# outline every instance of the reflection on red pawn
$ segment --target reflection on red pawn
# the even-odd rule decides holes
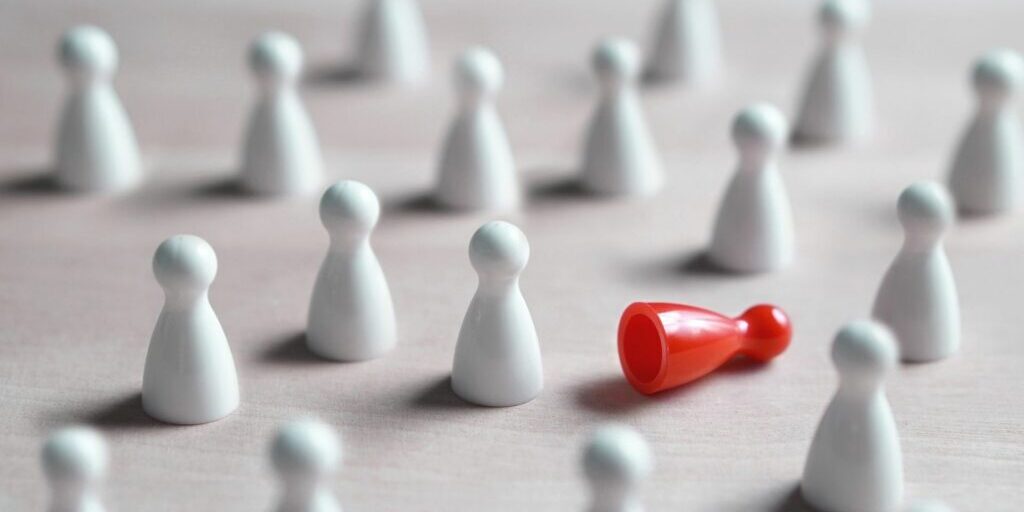
[[[745,356],[766,363],[783,352],[789,345],[792,334],[792,327],[788,317],[781,309],[770,305],[755,305],[738,317],[732,318],[701,308],[681,304],[636,302],[630,305],[624,312],[620,321],[618,336],[618,348],[620,360],[625,376],[632,386],[642,393],[651,394],[693,381],[713,371],[734,357]]]

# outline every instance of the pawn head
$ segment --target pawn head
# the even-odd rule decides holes
[[[631,487],[645,479],[653,471],[653,457],[649,447],[643,437],[633,429],[618,425],[605,425],[593,433],[584,447],[582,462],[584,474],[593,486]]]
[[[303,57],[302,50],[298,42],[288,34],[272,31],[261,34],[250,45],[248,53],[249,64],[252,71],[259,81],[269,85],[273,85],[294,82],[302,71],[303,63]]]
[[[469,251],[470,261],[474,268],[481,277],[504,278],[511,278],[520,274],[528,262],[530,251],[528,242],[522,231],[512,224],[502,221],[493,221],[485,224],[476,231],[470,242]]]
[[[763,362],[768,361],[779,355],[787,349],[792,337],[792,325],[788,316],[782,309],[772,305],[762,304],[751,307],[740,316],[744,330],[744,354]]]
[[[775,106],[765,103],[756,103],[741,110],[734,119],[732,127],[732,137],[735,144],[742,157],[749,158],[764,158],[778,151],[784,146],[788,129],[787,121],[782,113]]]
[[[826,0],[821,6],[818,15],[819,22],[828,41],[835,41],[855,33],[864,27],[870,19],[870,7],[867,0]]]
[[[878,382],[896,366],[898,358],[898,352],[894,337],[890,330],[882,324],[869,320],[860,320],[849,323],[842,327],[835,338],[832,349],[832,359],[842,378],[874,383]]]
[[[341,455],[341,447],[338,436],[330,426],[317,420],[304,419],[288,423],[281,427],[272,441],[271,450],[272,465],[279,474],[287,478],[313,478],[333,472],[338,465]]]
[[[380,214],[380,205],[377,197],[369,187],[362,183],[356,181],[346,180],[337,183],[328,188],[323,195],[320,202],[319,210],[321,221],[332,237],[351,239],[365,239],[377,224]]]
[[[1018,53],[1008,49],[996,49],[987,53],[976,61],[972,74],[972,81],[979,98],[985,103],[997,106],[1003,104],[1012,97],[1024,78],[1024,61]]]
[[[158,246],[153,259],[153,269],[155,278],[166,291],[197,292],[207,289],[213,281],[218,267],[216,255],[212,247],[203,239],[193,235],[175,235],[165,240]]]
[[[109,462],[109,455],[107,445],[101,435],[94,429],[82,426],[66,427],[49,436],[42,449],[42,462],[44,473],[51,482],[73,481],[80,482],[91,482],[100,480],[105,476]]]
[[[455,82],[460,95],[468,99],[480,99],[493,96],[502,88],[504,80],[504,72],[501,63],[494,53],[487,49],[480,47],[472,47],[461,54],[455,66]]]
[[[634,81],[638,75],[640,67],[640,59],[638,47],[631,41],[621,38],[609,38],[600,42],[593,52],[592,63],[595,75],[602,84],[617,86]]]
[[[935,182],[929,181],[922,181],[909,186],[900,194],[897,204],[897,213],[907,237],[928,241],[938,240],[954,221],[954,212],[953,201],[945,187]]]
[[[118,51],[112,38],[103,30],[94,26],[85,25],[75,27],[65,32],[61,39],[59,47],[59,59],[62,65],[75,80],[87,81],[93,79],[109,77],[116,69],[118,65]]]
[[[906,512],[955,512],[953,508],[943,502],[932,500],[924,500],[922,501],[918,501],[910,505],[906,510]]]

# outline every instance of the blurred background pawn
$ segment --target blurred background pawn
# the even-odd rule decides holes
[[[73,191],[107,193],[124,191],[136,187],[143,178],[138,147],[131,123],[112,85],[112,78],[118,67],[118,51],[112,38],[101,29],[93,26],[78,26],[66,32],[62,37],[59,48],[60,62],[69,79],[70,91],[62,108],[57,133],[54,178],[58,186]]]
[[[306,419],[291,422],[282,426],[273,439],[271,447],[271,462],[281,485],[281,493],[274,512],[341,512],[342,508],[328,485],[340,462],[342,450],[339,437],[329,425],[316,420]]]
[[[616,425],[605,425],[596,430],[587,441],[584,447],[582,460],[583,472],[589,485],[591,497],[587,512],[642,512],[644,508],[640,494],[641,486],[653,471],[653,456],[644,438],[636,431],[628,427]]]
[[[100,500],[99,485],[105,479],[109,462],[109,455],[106,442],[98,432],[91,428],[82,426],[75,426],[62,429],[52,434],[46,441],[42,449],[42,464],[44,473],[49,483],[51,494],[51,501],[47,512],[104,512],[105,508]]]

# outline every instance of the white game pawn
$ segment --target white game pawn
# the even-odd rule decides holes
[[[357,37],[355,65],[360,77],[368,79],[396,83],[414,83],[423,81],[429,73],[430,61],[427,33],[417,0],[368,0],[363,20]]]
[[[255,194],[280,195],[310,193],[320,188],[323,172],[323,163],[316,132],[298,94],[296,83],[303,66],[302,49],[291,36],[277,32],[262,33],[249,48],[249,63],[261,89],[260,96],[251,113],[244,143],[240,183],[242,188]]]
[[[500,221],[492,221],[479,228],[473,236],[469,248],[470,260],[479,277],[479,285],[466,313],[456,345],[451,381],[454,392],[466,401],[480,405],[496,407],[514,406],[528,402],[535,398],[543,388],[543,375],[539,342],[531,315],[519,287],[519,277],[529,260],[529,246],[525,235],[514,225]]]
[[[832,358],[839,375],[838,389],[822,418],[811,445],[804,470],[801,491],[804,500],[816,509],[829,512],[895,512],[901,504],[903,492],[903,471],[899,436],[884,389],[884,379],[894,368],[898,355],[892,335],[883,325],[870,321],[862,320],[849,323],[840,330],[835,339],[832,350]]]
[[[924,362],[942,359],[956,352],[960,346],[961,325],[957,290],[952,271],[942,245],[943,236],[953,222],[954,214],[951,198],[941,185],[931,182],[919,182],[905,189],[899,197],[897,207],[898,215],[905,234],[904,244],[884,276],[874,302],[873,317],[891,328],[895,334],[900,347],[900,355],[904,361]]]
[[[607,425],[597,430],[587,442],[583,456],[583,467],[591,492],[591,501],[587,512],[642,512],[644,508],[639,495],[640,486],[653,470],[653,458],[647,443],[641,435],[631,428],[614,425]]]
[[[870,17],[870,6],[867,0],[826,0],[821,7],[819,18],[824,34],[824,45],[811,70],[795,127],[794,138],[800,142],[815,144],[832,144],[858,141],[867,137],[874,126],[873,95],[869,70],[859,38]]]
[[[591,120],[585,143],[580,181],[584,189],[600,194],[625,195],[649,195],[658,191],[664,182],[662,167],[636,91],[636,78],[639,63],[637,49],[632,42],[621,39],[607,39],[599,45],[593,54],[593,67],[602,89],[601,98]]]
[[[275,436],[271,448],[271,457],[273,466],[278,475],[282,485],[282,494],[275,512],[341,512],[342,508],[328,486],[328,481],[339,465],[342,450],[338,437],[330,426],[315,420],[299,420],[284,425]]]
[[[993,214],[1011,210],[1020,203],[1024,162],[1022,128],[1014,107],[1013,97],[1024,76],[1024,63],[1018,53],[1006,49],[991,51],[978,61],[973,71],[973,80],[978,99],[978,109],[957,149],[949,176],[949,187],[958,208],[963,212],[974,214]]]
[[[165,302],[152,335],[146,359],[142,390],[142,401],[145,412],[155,419],[173,424],[201,424],[221,419],[235,410],[239,403],[239,388],[233,357],[225,334],[208,298],[208,291],[217,271],[217,260],[213,248],[201,238],[190,235],[176,235],[162,242],[154,254],[153,269],[155,276],[165,293]]]
[[[679,81],[692,84],[700,84],[710,82],[718,72],[721,65],[719,24],[716,10],[713,0],[666,0],[663,10],[659,14],[656,31],[649,53],[644,74],[645,80],[652,82],[670,82]]]
[[[946,504],[935,500],[925,500],[923,501],[918,501],[909,506],[904,512],[956,512],[953,508]]]
[[[709,260],[724,269],[736,272],[761,272],[779,269],[789,264],[794,258],[794,233],[792,216],[789,200],[776,163],[778,153],[784,147],[787,128],[783,115],[773,106],[766,104],[756,104],[746,108],[737,115],[732,126],[732,135],[739,154],[739,166],[720,204],[708,253]]]
[[[77,426],[62,429],[50,436],[45,443],[42,450],[42,465],[51,489],[51,501],[48,512],[104,512],[105,508],[99,497],[99,484],[106,476],[109,459],[107,444],[99,433],[92,428]]]
[[[94,26],[78,26],[65,33],[60,43],[60,61],[71,81],[71,91],[65,103],[60,117],[56,147],[55,180],[59,186],[70,190],[97,192],[116,192],[132,188],[142,181],[142,173],[139,152],[134,132],[127,115],[112,85],[112,78],[118,66],[118,53],[114,42],[106,32]]]
[[[509,210],[519,207],[520,191],[511,149],[503,126],[494,104],[494,97],[503,84],[503,71],[499,60],[489,50],[473,47],[462,54],[456,66],[455,79],[460,101],[459,111],[450,127],[443,146],[439,167],[439,178],[435,198],[440,205],[454,209]]]
[[[390,291],[383,272],[370,244],[370,236],[379,218],[380,206],[376,196],[370,188],[360,182],[344,181],[331,186],[324,194],[320,204],[320,217],[330,237],[329,251],[320,268],[311,301],[307,330],[307,343],[311,351],[326,358],[345,361],[355,361],[376,358],[393,348],[397,342],[396,321]]]

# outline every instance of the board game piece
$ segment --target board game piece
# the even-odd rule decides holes
[[[213,249],[204,239],[191,235],[175,235],[161,243],[153,258],[154,275],[165,292],[165,302],[152,335],[146,358],[142,389],[142,402],[145,412],[155,419],[172,424],[200,424],[222,419],[239,406],[239,389],[235,366],[227,338],[208,298],[208,290],[217,273],[217,259]]]
[[[989,52],[979,59],[975,65],[972,78],[978,101],[977,111],[958,145],[948,178],[949,187],[959,211],[970,214],[995,214],[1012,210],[1020,201],[1024,163],[1022,128],[1014,103],[1014,97],[1024,76],[1024,62],[1019,54],[1011,50],[1000,49]]]
[[[310,305],[306,340],[311,351],[323,357],[344,361],[358,361],[379,357],[393,348],[397,342],[396,323],[391,294],[384,273],[370,244],[370,237],[379,219],[380,205],[374,192],[364,184],[353,181],[342,181],[329,188],[320,201],[320,218],[330,237],[330,245],[317,277]]]
[[[798,143],[817,144],[835,144],[861,141],[869,136],[873,128],[874,119],[874,104],[870,73],[860,40],[861,35],[870,18],[870,6],[867,0],[825,0],[819,12],[819,20],[823,34],[823,46],[812,67],[804,90],[800,110],[795,124],[794,138]]]
[[[633,43],[625,39],[612,38],[602,41],[596,49],[592,58],[594,71],[601,87],[600,99],[591,119],[585,141],[581,173],[581,182],[584,189],[598,194],[619,195],[650,195],[660,190],[664,180],[662,166],[636,90],[636,79],[639,63],[638,51]]]
[[[589,485],[591,496],[588,512],[642,512],[644,508],[639,492],[644,482],[651,474],[654,463],[651,451],[643,437],[637,432],[629,427],[611,424],[599,428],[590,436],[584,448],[582,460],[583,471]]]
[[[942,502],[934,500],[921,500],[923,501],[918,501],[908,506],[905,512],[956,512],[953,508]]]
[[[779,308],[769,305],[755,305],[736,318],[731,318],[702,308],[680,304],[636,302],[627,307],[621,317],[618,330],[618,349],[621,366],[629,384],[642,393],[651,394],[685,384],[712,372],[737,356],[745,356],[761,362],[768,362],[786,350],[792,337],[792,326],[786,313]]]
[[[738,168],[720,203],[707,256],[717,266],[730,271],[743,273],[766,272],[780,269],[791,263],[795,253],[794,230],[790,203],[777,164],[778,155],[785,144],[786,120],[776,107],[766,104],[754,104],[741,111],[733,122],[732,135],[739,157]]]
[[[494,54],[487,49],[476,47],[463,52],[456,65],[455,80],[459,104],[458,110],[444,141],[439,164],[439,178],[435,199],[443,207],[465,210],[511,210],[517,208],[521,199],[515,164],[505,130],[494,104],[494,100],[503,83],[503,70],[500,62]]]
[[[63,188],[76,191],[105,193],[118,192],[136,187],[143,178],[137,143],[132,125],[112,84],[113,76],[118,66],[118,51],[112,38],[100,28],[86,25],[70,29],[62,37],[59,48],[60,62],[70,82],[70,90],[61,112],[57,133],[54,181]]]
[[[107,444],[99,432],[91,428],[82,426],[65,427],[52,434],[46,441],[42,449],[42,466],[50,487],[51,500],[47,511],[52,512],[104,512],[106,509],[100,498],[99,486],[106,477],[109,460],[109,456]]]
[[[530,249],[526,237],[515,225],[501,221],[491,221],[479,228],[470,240],[469,253],[470,261],[479,278],[479,286],[469,306],[460,330],[455,350],[451,381],[453,391],[466,401],[479,405],[498,407],[514,406],[533,400],[543,389],[543,372],[538,338],[531,314],[519,288],[519,276],[528,263]]]
[[[297,81],[302,72],[303,62],[302,50],[297,41],[289,35],[278,32],[267,32],[258,37],[251,45],[249,51],[249,64],[259,86],[259,96],[250,115],[244,141],[242,169],[240,179],[242,188],[255,194],[280,195],[312,193],[320,188],[323,174],[323,162],[315,130],[297,91]]]
[[[898,198],[897,210],[905,235],[902,247],[882,279],[873,307],[873,317],[892,329],[899,344],[901,357],[904,361],[924,362],[942,359],[956,352],[960,346],[961,322],[956,283],[941,241],[954,219],[952,200],[943,186],[933,182],[918,182],[905,189]]]
[[[719,24],[714,0],[666,0],[657,20],[656,28],[647,58],[644,74],[645,81],[656,83],[682,82],[688,84],[702,84],[714,80],[721,66]]]
[[[839,388],[820,421],[809,450],[801,484],[801,493],[806,502],[819,510],[834,512],[895,512],[900,507],[903,493],[903,470],[899,435],[884,389],[884,379],[895,367],[898,356],[894,339],[889,330],[874,321],[861,320],[848,323],[837,333],[832,349],[832,358],[839,375]]]
[[[426,29],[417,0],[368,0],[358,33],[355,62],[359,76],[364,79],[401,84],[412,84],[423,81],[429,75],[430,61],[430,52]]]
[[[316,420],[306,419],[289,422],[280,428],[273,440],[271,448],[271,460],[282,486],[282,492],[276,508],[276,512],[341,512],[342,508],[329,487],[329,481],[338,467],[342,451],[340,440],[332,428],[328,425]]]

